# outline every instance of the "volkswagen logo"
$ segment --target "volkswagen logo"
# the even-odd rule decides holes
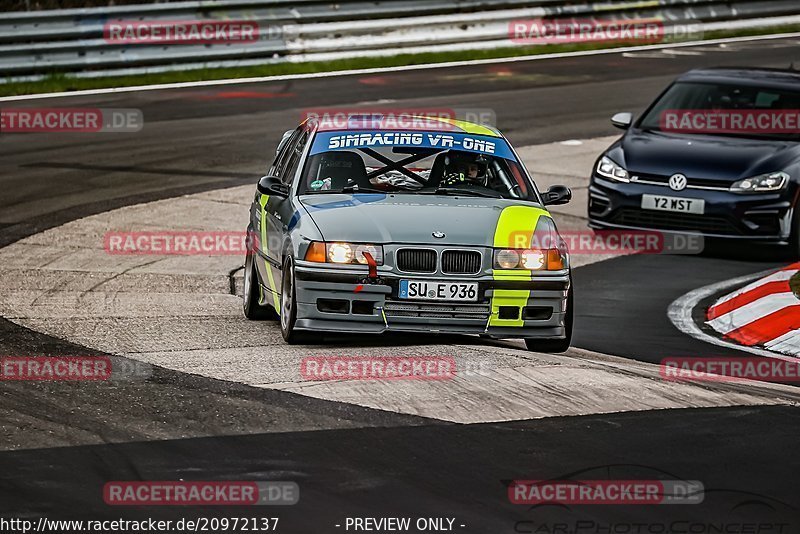
[[[440,231],[434,231],[432,234],[433,237],[439,239],[443,238],[446,236],[445,233],[444,233]]]
[[[673,174],[669,179],[669,186],[672,190],[677,191],[681,191],[687,187],[687,179],[685,175],[681,174]]]

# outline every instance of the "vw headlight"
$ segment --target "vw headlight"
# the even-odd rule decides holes
[[[598,163],[596,170],[597,174],[603,177],[611,179],[615,181],[629,183],[630,180],[628,171],[606,156],[603,156]]]
[[[786,172],[774,172],[776,173],[766,174],[738,181],[731,186],[730,191],[738,193],[746,193],[769,192],[778,191],[784,188],[789,181],[790,177]]]

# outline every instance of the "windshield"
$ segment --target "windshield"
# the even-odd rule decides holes
[[[301,176],[299,194],[351,193],[456,194],[537,201],[537,197],[527,176],[503,138],[449,133],[413,131],[407,132],[325,132],[317,134],[308,160]]]
[[[678,82],[671,86],[642,118],[637,126],[644,130],[699,134],[731,136],[758,139],[800,140],[800,130],[797,125],[800,120],[800,92],[779,89],[712,83]]]

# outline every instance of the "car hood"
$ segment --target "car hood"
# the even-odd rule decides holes
[[[504,208],[521,203],[509,200],[469,197],[452,197],[424,195],[349,194],[301,195],[301,201],[318,227],[326,241],[344,241],[368,243],[432,243],[440,245],[493,246],[499,218]],[[531,219],[525,226],[532,230],[537,218],[533,213],[538,211],[533,207]],[[434,239],[433,232],[442,232],[446,237]]]
[[[683,135],[655,132],[631,131],[622,139],[621,147],[624,152],[624,164],[632,175],[651,175],[670,176],[679,172],[691,178],[732,182],[761,174],[784,170],[800,158],[800,144],[782,141],[767,141],[727,137]]]

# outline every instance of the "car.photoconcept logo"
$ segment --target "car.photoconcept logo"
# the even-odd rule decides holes
[[[686,188],[687,184],[687,179],[685,175],[681,174],[675,174],[669,178],[669,186],[672,190],[677,191],[681,191]]]

